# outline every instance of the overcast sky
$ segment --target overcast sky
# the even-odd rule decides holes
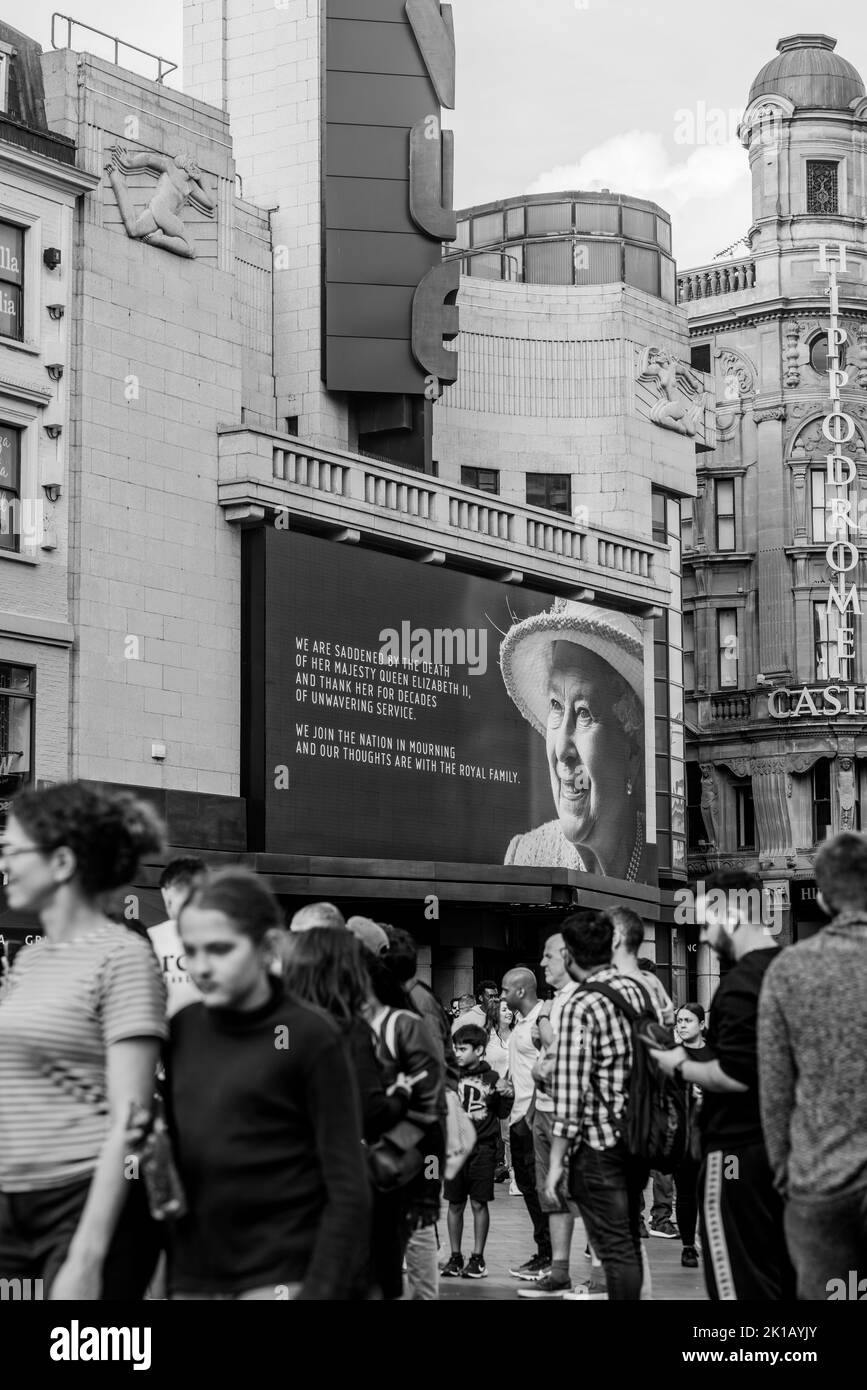
[[[456,131],[456,203],[459,207],[524,192],[604,188],[655,200],[673,215],[675,253],[682,268],[707,262],[746,231],[752,219],[746,155],[736,140],[735,128],[756,72],[775,55],[777,39],[788,34],[821,30],[837,37],[839,53],[867,74],[867,9],[850,0],[729,0],[718,6],[699,5],[693,0],[506,0],[453,0],[457,41],[457,110],[448,122]],[[180,63],[182,55],[182,0],[73,0],[74,17]],[[48,46],[54,0],[0,0],[4,19]]]

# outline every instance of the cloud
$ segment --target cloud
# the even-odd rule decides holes
[[[748,175],[746,153],[738,142],[697,146],[682,162],[673,162],[659,133],[635,130],[614,136],[585,153],[577,163],[555,167],[541,173],[526,190],[528,194],[567,190],[595,191],[607,188],[612,192],[655,201],[667,211],[675,212],[693,200],[718,198],[726,194]]]

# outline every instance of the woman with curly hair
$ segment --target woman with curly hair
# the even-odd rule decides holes
[[[0,845],[0,869],[6,873],[9,906],[38,915],[45,938],[19,951],[0,999],[0,1278],[40,1278],[48,1297],[67,1300],[126,1300],[142,1298],[159,1255],[159,1229],[150,1219],[143,1183],[125,1180],[125,1127],[131,1105],[151,1108],[160,1042],[166,1035],[165,990],[157,958],[146,940],[109,919],[103,907],[108,894],[133,880],[142,857],[161,852],[164,831],[152,808],[128,794],[110,795],[78,781],[20,794],[14,799]]]

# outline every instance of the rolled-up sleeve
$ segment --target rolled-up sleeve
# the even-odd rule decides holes
[[[561,1015],[553,1077],[552,1096],[554,1107],[554,1135],[574,1139],[579,1136],[585,1100],[590,1084],[590,1069],[594,1023],[592,1013],[582,1013],[576,1001],[570,999],[565,1004]]]

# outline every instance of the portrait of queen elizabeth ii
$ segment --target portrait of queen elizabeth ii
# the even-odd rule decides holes
[[[644,670],[642,633],[638,622],[626,615],[576,602],[557,600],[553,609],[517,623],[506,633],[500,649],[500,665],[506,690],[522,715],[544,739],[556,818],[511,840],[505,853],[505,864],[560,867],[632,881],[645,878]]]

